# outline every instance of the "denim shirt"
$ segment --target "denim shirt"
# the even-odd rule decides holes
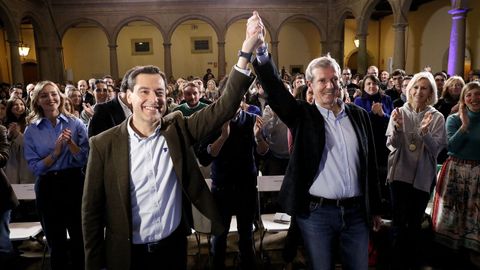
[[[54,171],[72,168],[80,168],[85,166],[88,158],[89,147],[86,127],[79,118],[69,117],[61,114],[57,118],[57,122],[55,128],[46,117],[42,118],[30,124],[26,129],[24,135],[24,153],[30,169],[37,177],[45,174],[50,171]],[[50,167],[45,166],[43,159],[54,152],[55,142],[65,128],[72,130],[72,139],[81,150],[76,154],[72,154],[67,145],[63,146],[61,153]]]

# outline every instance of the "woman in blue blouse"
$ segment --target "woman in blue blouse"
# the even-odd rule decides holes
[[[64,109],[65,98],[54,83],[49,81],[44,81],[37,84],[33,91],[31,112],[27,118],[27,127],[24,134],[25,157],[31,170],[37,178],[35,187],[37,207],[50,251],[52,269],[68,269],[67,229],[70,237],[72,264],[73,268],[83,269],[84,260],[81,224],[81,205],[84,177],[82,170],[87,161],[89,147],[86,128],[82,122]]]
[[[366,75],[363,80],[360,86],[361,87],[362,95],[355,98],[354,103],[366,110],[369,114],[373,132],[375,143],[379,178],[381,182],[385,183],[387,172],[387,163],[389,151],[386,146],[386,138],[385,134],[387,129],[391,113],[393,110],[393,104],[391,98],[380,90],[380,81],[375,75]],[[384,211],[387,216],[390,208],[389,199],[389,189],[383,183],[382,185],[382,198]]]

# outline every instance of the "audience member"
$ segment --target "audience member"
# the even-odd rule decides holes
[[[184,97],[185,102],[174,109],[173,111],[180,111],[185,116],[189,116],[198,111],[208,106],[208,105],[200,101],[199,87],[197,83],[189,82],[185,84],[183,89]]]
[[[219,92],[216,83],[214,79],[212,79],[207,82],[206,97],[208,99],[213,102],[219,98]]]
[[[441,97],[438,101],[434,106],[437,110],[441,112],[445,119],[451,114],[458,112],[458,107],[459,107],[458,103],[461,91],[465,84],[463,78],[459,76],[452,76],[445,82]]]
[[[88,136],[92,137],[121,123],[127,118],[131,115],[131,104],[128,103],[126,94],[128,86],[128,77],[130,73],[137,69],[134,67],[126,72],[120,86],[120,91],[115,98],[105,103],[99,104],[95,106],[95,111],[93,116],[88,127]]]
[[[368,67],[367,71],[367,75],[373,75],[378,78],[379,74],[379,72],[378,67],[371,65],[373,66]]]
[[[446,73],[442,72],[438,72],[434,74],[434,77],[438,92],[437,94],[439,99],[442,96],[445,82],[447,80],[447,76]]]
[[[394,84],[392,88],[387,89],[385,92],[389,97],[390,95],[391,100],[394,100],[399,99],[402,93],[401,86],[402,86],[402,82],[406,74],[404,70],[400,69],[397,69],[393,71],[391,75],[391,79],[392,79]]]
[[[7,102],[6,117],[5,125],[7,126],[8,130],[7,134],[10,145],[10,156],[5,167],[5,173],[11,184],[30,184],[35,182],[35,178],[31,171],[29,170],[28,165],[24,156],[24,133],[26,126],[26,121],[27,111],[25,101],[21,98],[14,97]]]
[[[10,238],[10,234],[9,225],[11,212],[19,203],[6,175],[4,174],[2,169],[0,169],[0,265],[5,269],[16,269],[16,265],[13,265],[14,251]],[[2,125],[0,125],[0,168],[3,168],[9,158],[9,144],[7,140],[7,129]]]
[[[78,118],[83,110],[83,104],[81,91],[77,89],[73,89],[69,91],[69,93],[68,98],[71,100],[73,108],[75,111],[74,116],[75,114]]]
[[[387,147],[391,150],[388,166],[388,180],[390,184],[392,205],[392,230],[393,244],[391,269],[407,269],[413,267],[420,267],[419,240],[422,221],[427,204],[436,181],[436,169],[437,163],[436,159],[439,153],[446,145],[445,121],[441,114],[432,106],[437,100],[436,85],[432,74],[428,72],[421,72],[414,75],[407,87],[407,102],[404,106],[393,111],[386,134],[387,138]]]
[[[240,269],[256,269],[252,227],[257,209],[257,193],[256,186],[258,171],[255,163],[254,151],[262,155],[268,151],[268,145],[261,136],[262,120],[258,117],[239,109],[233,119],[226,122],[222,127],[221,131],[216,132],[202,142],[200,148],[198,156],[201,164],[207,167],[211,162],[212,193],[222,218],[222,223],[225,228],[229,228],[232,216],[236,216],[239,239],[238,245],[240,253]],[[228,230],[225,230],[221,235],[212,237],[213,270],[225,269],[225,260]],[[256,138],[259,144],[254,143]]]
[[[460,97],[460,104],[458,112],[449,116],[446,123],[448,139],[448,153],[449,157],[442,167],[436,188],[432,218],[436,241],[463,254],[459,265],[455,265],[460,269],[475,269],[469,262],[480,253],[480,225],[478,220],[480,199],[477,195],[480,172],[480,156],[477,152],[480,148],[480,105],[480,82],[471,82],[463,87]]]
[[[355,98],[354,103],[367,111],[372,125],[373,136],[375,143],[375,149],[377,161],[379,179],[381,183],[381,187],[383,203],[383,214],[390,215],[389,206],[390,200],[389,191],[385,183],[387,172],[387,163],[389,151],[386,146],[386,137],[385,135],[391,114],[393,110],[393,105],[391,99],[380,90],[380,80],[373,75],[366,75],[363,79],[361,86],[362,92],[362,96]]]
[[[84,269],[84,257],[81,224],[81,206],[84,177],[82,170],[86,163],[89,148],[86,129],[81,121],[65,111],[64,105],[65,99],[56,85],[49,81],[43,81],[36,85],[33,93],[32,110],[27,119],[27,126],[24,136],[25,157],[31,170],[37,178],[35,190],[37,207],[50,252],[51,269],[69,269],[67,252],[71,246],[72,269]],[[70,243],[67,243],[67,231],[70,238]]]
[[[388,71],[384,70],[383,70],[380,75],[380,89],[385,91],[386,90],[388,89],[388,82],[390,78],[390,75]]]
[[[93,117],[94,111],[95,106],[99,104],[105,103],[108,99],[108,91],[106,83],[102,80],[96,80],[94,87],[94,95],[95,101],[96,101],[94,105],[90,105],[89,103],[83,103],[83,110],[80,115],[80,119],[83,121],[86,126],[88,126],[91,119]]]
[[[403,80],[401,85],[401,89],[402,93],[401,93],[400,97],[395,100],[393,100],[393,106],[394,108],[398,108],[403,106],[407,100],[407,91],[406,91],[408,84],[411,80],[412,78],[412,76],[405,76]]]

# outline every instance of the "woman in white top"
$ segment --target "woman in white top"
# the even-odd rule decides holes
[[[407,269],[418,265],[420,257],[418,253],[418,240],[425,209],[436,181],[436,173],[437,157],[439,153],[446,145],[446,136],[445,121],[443,115],[432,106],[437,102],[437,89],[433,76],[427,72],[420,72],[414,76],[407,86],[407,102],[401,107],[393,111],[386,133],[387,139],[386,144],[390,151],[388,163],[388,173],[387,178],[390,184],[392,205],[392,231],[393,235],[392,269]]]

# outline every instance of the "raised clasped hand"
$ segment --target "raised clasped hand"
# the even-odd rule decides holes
[[[257,11],[253,11],[252,16],[248,19],[247,23],[246,32],[246,38],[242,46],[242,51],[249,53],[255,50],[264,43],[264,36],[265,32],[263,23]]]

